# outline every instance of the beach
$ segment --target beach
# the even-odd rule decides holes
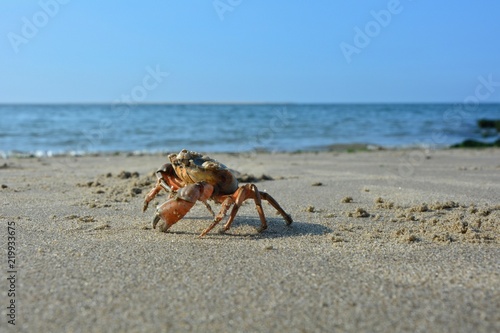
[[[15,228],[15,297],[8,297],[7,245],[3,246],[1,297],[2,317],[0,328],[3,332],[88,332],[122,331],[219,332],[500,332],[500,149],[477,149],[334,151],[291,153],[218,153],[209,155],[241,173],[255,175],[258,189],[271,194],[294,220],[289,227],[267,202],[263,206],[269,228],[258,234],[260,221],[253,202],[249,201],[242,206],[230,230],[224,234],[219,233],[222,223],[203,238],[196,238],[211,222],[211,214],[199,203],[165,234],[151,227],[155,206],[168,198],[164,192],[151,203],[149,210],[142,212],[144,196],[155,185],[154,171],[168,160],[165,154],[112,154],[4,159],[0,161],[2,244],[7,244],[8,225]],[[15,299],[15,326],[8,323],[10,299]]]

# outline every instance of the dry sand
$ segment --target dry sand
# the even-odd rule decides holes
[[[500,150],[475,150],[336,152],[290,154],[210,154],[225,164],[243,173],[270,175],[274,180],[258,181],[257,186],[273,195],[295,221],[290,227],[265,203],[269,229],[259,235],[255,230],[260,224],[253,203],[244,204],[228,234],[218,234],[218,226],[202,240],[195,237],[210,223],[210,215],[202,204],[198,204],[166,234],[150,228],[155,204],[167,198],[159,195],[145,214],[141,212],[143,197],[153,184],[153,171],[167,160],[165,156],[112,156],[9,159],[0,164],[2,243],[3,245],[0,331],[41,332],[169,331],[175,332],[500,332]],[[15,222],[17,279],[16,284],[16,327],[7,324],[7,225]]]

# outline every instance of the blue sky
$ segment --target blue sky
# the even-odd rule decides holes
[[[362,1],[335,0],[295,1],[234,0],[150,1],[42,0],[38,1],[2,0],[0,6],[0,103],[20,103],[113,102],[130,98],[138,102],[295,102],[299,103],[436,102],[461,102],[474,93],[482,77],[494,82],[486,102],[500,102],[500,2],[495,0],[442,2],[418,0]]]

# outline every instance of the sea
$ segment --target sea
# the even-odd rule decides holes
[[[7,158],[11,156],[44,156],[119,153],[124,152],[133,154],[175,152],[184,148],[201,152],[247,152],[258,151],[281,152],[318,151],[361,144],[374,149],[388,148],[393,149],[416,147],[439,149],[471,139],[488,142],[498,140],[498,132],[481,129],[477,126],[478,119],[500,119],[500,104],[487,104],[471,105],[459,104],[133,104],[114,104],[0,105],[0,157]]]

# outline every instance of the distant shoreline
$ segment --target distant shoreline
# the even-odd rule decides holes
[[[479,145],[462,146],[463,143],[457,144],[456,147],[448,146],[435,147],[413,146],[391,147],[385,147],[377,145],[356,143],[350,144],[335,144],[309,149],[302,149],[291,151],[284,151],[260,149],[249,151],[201,151],[202,153],[213,154],[243,155],[266,154],[286,154],[290,155],[299,154],[334,152],[341,153],[368,152],[379,151],[413,151],[417,150],[436,151],[461,149],[474,150],[483,150],[489,148],[496,149],[500,148],[499,144],[496,146],[487,144],[483,146]],[[25,152],[4,152],[0,151],[0,158],[5,160],[12,158],[55,158],[78,157],[85,157],[89,156],[93,157],[130,156],[164,156],[185,148],[181,146],[178,150],[174,151],[112,151],[90,152],[71,152],[53,153],[49,151]]]

